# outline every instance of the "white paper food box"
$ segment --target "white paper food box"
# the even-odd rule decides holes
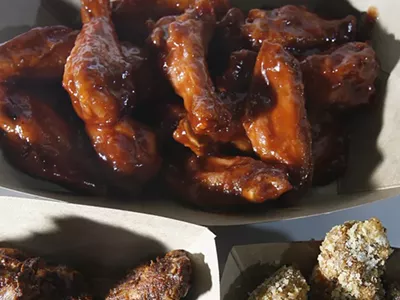
[[[32,179],[14,170],[0,158],[0,186],[6,188],[52,199],[71,202],[105,206],[169,217],[206,225],[226,225],[252,223],[301,217],[335,211],[380,200],[400,194],[400,132],[398,128],[400,121],[400,67],[398,63],[400,55],[400,26],[398,14],[400,10],[400,0],[340,0],[336,1],[316,0],[233,0],[233,4],[246,9],[266,4],[270,7],[276,7],[286,4],[304,4],[314,10],[329,11],[332,15],[339,11],[350,13],[355,10],[366,11],[372,6],[378,9],[379,23],[374,30],[373,43],[382,64],[382,79],[387,84],[381,83],[380,94],[383,104],[353,123],[350,147],[349,166],[345,177],[336,183],[324,188],[315,189],[289,208],[277,207],[251,214],[227,214],[219,215],[184,206],[170,199],[157,199],[153,201],[142,201],[135,199],[124,203],[89,197],[81,197],[67,193],[56,186]],[[66,23],[78,20],[79,0],[0,0],[0,41],[4,41],[36,25],[44,25]]]
[[[190,252],[193,264],[193,285],[187,299],[212,300],[219,299],[219,275],[218,262],[214,234],[204,227],[161,217],[117,210],[39,200],[33,201],[28,199],[8,197],[0,197],[0,247],[11,247],[19,249],[33,256],[39,256],[52,263],[65,264],[75,268],[83,273],[88,279],[104,283],[114,280],[123,279],[129,269],[164,254],[168,251],[178,249],[183,249]]]

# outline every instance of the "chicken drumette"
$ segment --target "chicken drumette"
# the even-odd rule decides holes
[[[160,165],[160,158],[157,152],[155,136],[151,130],[131,118],[130,113],[136,103],[136,89],[133,78],[135,68],[125,55],[117,38],[111,19],[111,10],[109,0],[101,0],[95,1],[83,0],[81,13],[84,24],[65,67],[63,85],[69,93],[76,112],[86,125],[86,130],[98,155],[123,178],[131,178],[133,183],[141,184],[146,182],[156,174]]]
[[[13,300],[89,300],[93,298],[86,293],[84,280],[81,274],[64,266],[48,266],[42,258],[34,257],[30,257],[15,249],[3,248],[0,251],[0,299]]]

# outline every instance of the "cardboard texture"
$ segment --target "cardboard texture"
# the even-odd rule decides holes
[[[380,200],[400,194],[400,155],[398,151],[400,140],[400,132],[397,128],[400,112],[400,103],[397,98],[400,93],[400,67],[398,63],[400,55],[400,27],[397,14],[400,9],[400,0],[341,0],[335,1],[313,0],[233,0],[233,5],[246,9],[266,5],[273,7],[289,4],[304,4],[314,11],[327,12],[332,16],[341,17],[348,14],[367,10],[372,6],[376,7],[379,13],[379,22],[374,30],[373,43],[382,64],[382,72],[378,86],[378,98],[382,103],[372,108],[359,117],[354,117],[348,171],[345,177],[338,182],[327,187],[312,190],[309,194],[300,200],[290,204],[290,207],[277,206],[260,209],[255,213],[213,214],[184,206],[172,199],[156,199],[152,200],[130,199],[125,202],[72,195],[56,186],[30,178],[12,169],[4,160],[0,159],[0,186],[6,188],[50,199],[110,207],[164,216],[206,225],[229,225],[281,220],[331,212]],[[79,0],[1,0],[0,5],[0,41],[3,41],[36,25],[61,24],[71,25],[79,23]]]
[[[183,249],[189,251],[194,265],[193,286],[187,299],[214,300],[219,298],[219,275],[217,253],[213,233],[203,227],[160,217],[116,210],[38,200],[32,201],[28,199],[5,197],[0,197],[0,247],[12,247],[20,249],[30,254],[40,256],[53,263],[70,265],[83,273],[87,279],[95,279],[90,283],[96,286],[100,282],[101,291],[108,291],[110,285],[123,278],[129,269],[174,249]]]
[[[320,242],[316,241],[310,241],[306,242],[278,243],[257,244],[233,247],[227,259],[221,281],[221,300],[240,300],[247,299],[249,294],[268,277],[282,265],[292,265],[298,268],[307,279],[311,276],[312,270],[317,263],[317,257],[319,253]],[[400,249],[395,248],[387,264],[386,278],[390,280],[400,280]]]

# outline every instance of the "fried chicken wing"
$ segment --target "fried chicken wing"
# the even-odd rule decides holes
[[[63,94],[50,89],[47,94],[48,87],[39,94],[31,90],[14,87],[0,86],[0,136],[1,134],[0,145],[7,160],[19,169],[32,176],[54,182],[73,190],[93,194],[104,194],[106,190],[105,183],[97,177],[98,169],[96,168],[98,164],[92,155],[90,143],[86,143],[86,138],[74,125],[74,120],[69,120],[57,112],[53,107],[56,106],[63,110],[62,100],[68,101]],[[66,115],[65,109],[62,114]]]
[[[343,121],[339,119],[335,120],[331,114],[322,112],[309,114],[309,118],[312,129],[312,143],[314,167],[313,180],[313,185],[326,185],[337,179],[343,175],[346,169],[347,165],[348,135],[344,127],[341,123]]]
[[[209,209],[218,208],[227,208],[250,203],[261,203],[278,198],[286,192],[293,188],[289,181],[287,172],[285,167],[281,165],[269,165],[261,161],[248,157],[216,157],[210,156],[198,157],[194,155],[186,154],[179,154],[179,161],[172,161],[167,168],[166,179],[173,192],[181,196],[182,200],[188,201],[198,206]]]
[[[313,299],[382,299],[384,294],[381,278],[385,269],[385,264],[392,251],[386,234],[386,230],[378,219],[372,218],[363,222],[357,221],[346,222],[342,225],[336,226],[327,234],[320,248],[321,252],[318,258],[318,265],[313,274],[311,290],[315,287],[315,291],[321,292],[321,294],[316,294]]]
[[[64,66],[69,55],[73,47],[78,32],[70,29],[64,26],[51,26],[32,29],[0,45],[0,83],[11,79],[20,78],[46,80],[57,80],[61,79],[64,71]]]
[[[123,51],[117,37],[110,17],[111,13],[109,0],[102,0],[96,1],[82,0],[82,17],[84,24],[66,65],[64,76],[63,85],[70,95],[76,112],[85,123],[87,132],[100,158],[110,165],[119,174],[136,180],[138,184],[146,182],[156,174],[160,166],[160,158],[157,152],[155,134],[144,126],[132,119],[129,115],[131,110],[135,104],[136,93],[132,74],[137,66],[133,65],[127,60],[132,60],[132,52],[127,48]]]
[[[305,279],[299,270],[293,267],[283,266],[264,282],[253,291],[248,299],[249,300],[308,300],[307,294],[310,289]]]
[[[74,270],[63,266],[48,266],[45,261],[40,258],[34,257],[30,257],[15,249],[8,249],[2,248],[0,251],[0,299],[15,300],[32,300],[36,299],[51,300],[90,300],[93,298],[86,293],[86,287],[82,275]]]
[[[284,164],[289,167],[293,181],[298,185],[311,181],[312,164],[311,132],[305,108],[302,79],[299,62],[294,58],[279,45],[270,43],[265,41],[258,55],[250,91],[247,100],[243,124],[254,150],[263,161],[268,162],[272,161]]]
[[[162,258],[157,258],[157,260],[147,265],[140,266],[132,271],[123,282],[121,282],[118,286],[111,290],[105,300],[140,300],[145,299],[164,300],[162,299],[178,300],[184,298],[187,294],[191,286],[192,268],[192,264],[187,252],[183,250],[175,250],[168,253]]]
[[[254,49],[260,49],[264,40],[273,43],[278,43],[294,53],[301,53],[306,50],[317,48],[325,49],[335,44],[342,44],[354,40],[356,32],[356,20],[354,16],[349,16],[340,20],[324,20],[317,15],[309,11],[303,6],[287,5],[270,11],[258,9],[254,9],[250,10],[245,24],[242,28],[244,34],[252,44]]]
[[[205,135],[211,137],[214,141],[228,140],[231,134],[229,126],[232,119],[232,116],[227,106],[217,93],[208,71],[206,60],[207,46],[215,26],[215,17],[210,7],[203,3],[200,3],[196,10],[190,10],[177,17],[168,17],[160,19],[157,23],[151,37],[154,46],[159,50],[161,63],[166,74],[178,95],[183,98],[185,107],[188,113],[188,119],[192,127],[193,132],[197,135]]]
[[[365,43],[357,42],[345,44],[329,54],[321,55],[312,55],[305,59],[301,64],[303,74],[308,107],[313,107],[343,109],[350,109],[370,102],[375,92],[375,81],[379,72],[379,64],[375,53],[371,46]]]

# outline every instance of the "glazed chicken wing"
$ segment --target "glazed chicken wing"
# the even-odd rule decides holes
[[[186,9],[194,8],[197,0],[118,0],[113,2],[113,20],[116,26],[117,32],[121,39],[131,41],[137,43],[143,43],[150,33],[148,21],[151,20],[156,21],[160,18],[165,16],[178,15],[184,13]],[[229,1],[225,0],[207,0],[214,8],[217,14],[218,15],[222,15],[230,8]]]
[[[375,92],[375,81],[379,72],[379,64],[375,53],[371,46],[365,43],[357,42],[349,43],[337,49],[330,54],[310,56],[303,61],[301,65],[303,73],[307,102],[307,106],[313,109],[316,107],[323,108],[350,109],[370,102]]]
[[[325,49],[335,44],[342,44],[354,40],[356,32],[356,20],[354,16],[349,16],[340,20],[324,20],[317,15],[308,11],[305,7],[301,6],[288,5],[268,11],[259,9],[252,9],[249,13],[245,24],[242,29],[244,34],[252,44],[255,49],[260,49],[264,40],[273,43],[278,43],[294,53],[302,53],[303,51],[318,48]]]
[[[243,124],[254,150],[262,160],[268,162],[272,161],[284,164],[288,166],[295,183],[300,185],[310,181],[312,172],[311,143],[311,133],[305,107],[302,79],[299,62],[294,58],[279,45],[270,43],[265,41],[258,54],[251,87],[247,100]]]
[[[0,44],[0,82],[12,79],[19,78],[46,80],[60,80],[63,74],[66,61],[73,47],[78,32],[63,26],[53,26],[49,27],[35,28],[14,38],[7,42]]]
[[[100,158],[110,165],[119,174],[133,179],[139,184],[146,182],[156,174],[160,165],[160,159],[156,147],[155,134],[145,127],[132,119],[129,115],[136,102],[136,94],[132,72],[136,69],[129,61],[130,55],[126,57],[117,38],[111,19],[110,0],[82,0],[82,17],[84,24],[65,67],[63,85],[70,95],[76,112],[86,125],[87,132]],[[131,53],[125,50],[125,54]]]
[[[123,282],[121,282],[118,286],[111,290],[105,300],[141,300],[145,299],[162,300],[166,299],[173,300],[178,300],[184,298],[187,294],[191,286],[192,268],[192,264],[187,252],[183,250],[175,250],[166,254],[163,258],[159,258],[155,261],[147,265],[140,266],[132,271]]]
[[[227,208],[250,203],[261,203],[278,198],[286,192],[291,190],[292,186],[288,179],[288,174],[285,167],[281,165],[270,165],[260,161],[247,157],[216,157],[210,156],[198,157],[194,155],[179,155],[179,162],[176,163],[172,162],[168,167],[166,179],[173,192],[181,196],[182,200],[188,201],[198,206],[206,208]]]
[[[11,300],[89,300],[93,298],[85,293],[86,288],[83,278],[81,274],[69,268],[62,266],[49,266],[40,258],[34,257],[30,257],[15,249],[3,248],[0,251],[0,299]]]
[[[0,145],[7,160],[19,169],[30,175],[54,182],[73,190],[93,194],[104,194],[106,190],[104,183],[97,176],[97,162],[93,159],[91,149],[82,133],[79,129],[74,127],[74,120],[69,120],[58,113],[53,107],[57,106],[61,108],[63,99],[68,101],[63,94],[57,91],[46,93],[48,87],[39,94],[27,89],[0,86]],[[65,109],[62,114],[66,115]]]
[[[204,0],[199,5],[196,10],[190,10],[177,17],[166,17],[159,20],[151,36],[153,44],[159,50],[161,63],[166,74],[178,95],[183,98],[185,107],[188,113],[188,119],[195,134],[208,136],[217,141],[224,141],[229,140],[231,133],[229,127],[232,119],[232,115],[227,106],[219,96],[214,86],[208,71],[206,60],[207,46],[209,42],[215,26],[215,17],[211,8],[206,5]]]
[[[330,183],[343,175],[347,166],[347,161],[348,139],[346,131],[340,119],[335,120],[333,116],[328,113],[317,111],[319,112],[309,113],[309,118],[312,129],[312,144],[314,168],[313,173],[313,185],[325,185]]]

